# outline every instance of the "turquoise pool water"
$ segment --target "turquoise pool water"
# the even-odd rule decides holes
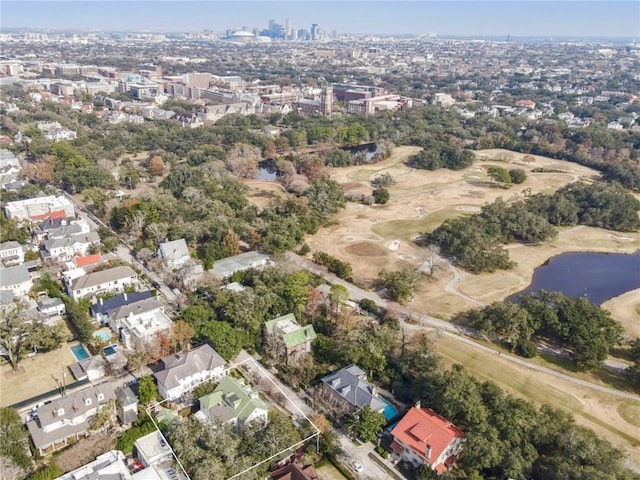
[[[104,352],[105,356],[109,356],[115,354],[117,345],[112,345],[105,348],[104,347]]]
[[[387,420],[391,420],[393,418],[397,416],[398,412],[397,410],[392,404],[382,397],[379,397],[380,400],[386,404],[386,406],[384,410],[383,409],[383,414]]]
[[[73,354],[77,360],[77,361],[81,361],[89,358],[90,356],[86,349],[80,344],[70,347]]]
[[[110,337],[111,338],[109,334],[107,332],[103,331],[99,331],[92,334],[96,337],[105,342],[109,341]]]

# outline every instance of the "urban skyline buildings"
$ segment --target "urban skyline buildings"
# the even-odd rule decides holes
[[[371,34],[390,35],[435,33],[439,35],[480,36],[505,36],[510,33],[515,37],[535,36],[612,37],[639,38],[640,1],[530,0],[490,1],[370,1],[321,2],[317,1],[207,1],[128,1],[125,9],[115,7],[122,4],[112,0],[83,2],[71,1],[51,1],[43,2],[6,0],[1,3],[3,30],[19,28],[181,32],[196,32],[206,30],[223,32],[228,28],[243,25],[264,25],[265,19],[290,18],[291,25],[284,24],[283,29],[292,32],[297,28],[310,29],[314,22],[329,31],[336,30],[349,34]]]

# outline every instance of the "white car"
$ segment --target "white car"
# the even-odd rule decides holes
[[[359,462],[355,461],[352,464],[353,468],[356,472],[360,473],[363,471],[363,467]]]

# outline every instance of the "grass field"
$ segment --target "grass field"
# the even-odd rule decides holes
[[[603,308],[611,312],[612,316],[621,323],[630,337],[635,338],[640,338],[640,289],[636,289],[625,293],[619,296],[609,300],[601,305]]]
[[[320,480],[347,480],[330,462],[325,462],[320,468],[316,468],[316,472]]]
[[[619,398],[576,385],[548,374],[532,370],[512,363],[498,356],[484,352],[446,336],[440,336],[435,343],[435,351],[444,358],[446,365],[457,363],[463,365],[473,376],[482,381],[487,380],[492,381],[516,396],[527,399],[539,405],[546,403],[574,415],[577,423],[592,429],[599,435],[626,451],[636,468],[640,468],[640,437],[635,434],[640,426],[640,402]]]
[[[75,381],[66,367],[76,361],[68,344],[63,344],[57,349],[50,352],[25,358],[18,366],[18,372],[13,372],[10,366],[6,364],[0,367],[0,406],[5,407],[58,388],[58,381],[62,381],[63,372],[67,373],[66,380],[67,384]]]

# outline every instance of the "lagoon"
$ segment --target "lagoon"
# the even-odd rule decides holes
[[[584,253],[565,253],[553,257],[535,270],[531,284],[525,289],[507,298],[508,301],[514,301],[521,295],[541,290],[558,291],[569,297],[577,297],[584,296],[591,302],[598,305],[612,298],[634,289],[640,288],[640,250],[632,254]]]

